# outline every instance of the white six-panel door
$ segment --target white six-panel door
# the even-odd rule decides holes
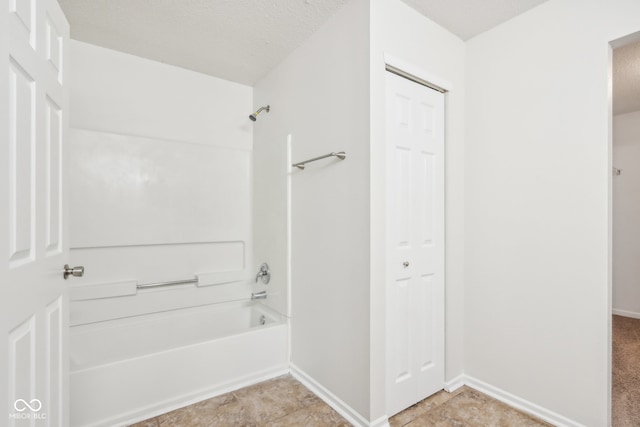
[[[444,381],[444,94],[387,71],[386,82],[387,203],[387,281],[386,300],[387,414],[390,416],[442,389]]]
[[[69,26],[56,0],[3,0],[0,16],[0,57],[2,61],[0,87],[0,373],[0,426],[68,426],[67,372],[68,368],[66,349],[67,303],[62,270],[68,255],[66,238],[63,147],[68,129],[67,57]]]

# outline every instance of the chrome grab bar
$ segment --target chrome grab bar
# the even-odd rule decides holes
[[[193,279],[188,279],[171,281],[151,283],[141,284],[137,284],[136,287],[138,289],[152,288],[159,287],[176,285],[183,284],[198,284],[198,278],[191,278]]]
[[[328,154],[310,159],[301,162],[295,163],[291,167],[296,167],[302,170],[306,169],[305,168],[305,164],[330,157],[336,157],[340,159],[340,160],[344,160],[346,158],[346,154],[343,150],[339,152],[332,152]]]
[[[159,287],[186,284],[198,284],[198,278],[169,281],[150,283],[141,284],[137,284],[136,287],[138,289],[153,288]],[[262,299],[267,299],[267,291],[262,291],[260,292],[251,292],[251,300]]]
[[[148,283],[136,283],[136,289],[145,289],[178,285],[194,284],[198,286],[207,286],[245,281],[247,278],[244,270],[240,270],[236,271],[229,271],[206,273],[197,273],[194,277],[177,280]],[[262,278],[264,283],[268,283],[268,279],[270,275],[268,267],[265,262],[261,268],[261,272],[263,271],[262,267],[264,267],[265,272],[257,276]]]

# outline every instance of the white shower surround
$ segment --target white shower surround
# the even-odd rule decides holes
[[[260,301],[260,309],[247,307],[249,293],[265,290],[286,308],[286,300],[277,299],[286,284],[281,280],[280,269],[274,269],[274,278],[267,288],[250,280],[213,286],[180,286],[131,292],[113,292],[113,285],[159,282],[192,277],[199,273],[238,271],[253,275],[252,225],[246,205],[241,207],[229,203],[219,207],[233,213],[231,226],[223,221],[206,220],[212,216],[203,212],[197,220],[209,225],[205,233],[188,236],[182,232],[179,240],[163,237],[149,245],[142,239],[119,238],[108,247],[94,238],[71,251],[71,264],[87,266],[87,276],[72,293],[71,313],[72,335],[71,409],[73,426],[124,425],[288,372],[288,326],[285,318],[265,307],[275,300]],[[150,144],[141,151],[165,146],[176,156],[196,149],[194,164],[208,152],[216,160],[227,161],[232,157],[240,156],[246,166],[251,156],[253,123],[246,116],[254,109],[252,103],[253,91],[250,87],[74,41],[71,45],[74,76],[72,80],[73,127],[79,143],[89,143],[98,137],[104,149],[116,149],[108,143],[122,139],[128,146]],[[215,195],[224,186],[219,178],[194,179],[184,187],[209,185],[212,195],[222,200],[229,194],[248,203],[252,196],[251,175],[243,168],[235,168],[226,177],[231,186],[244,182],[240,189],[226,186],[228,193]],[[251,311],[259,311],[276,320],[266,327],[250,328]],[[131,221],[120,219],[112,226],[126,229],[145,220]],[[131,153],[125,150],[114,150],[119,162],[131,161]],[[167,170],[159,176],[166,181],[183,167],[176,171]],[[70,234],[82,237],[87,230],[77,227]],[[155,159],[149,166],[155,169],[162,161]],[[91,331],[89,335],[79,337],[82,331]]]
[[[287,318],[260,303],[241,301],[146,315],[73,327],[71,334],[71,425],[79,427],[96,427],[128,424],[149,418],[183,406],[288,372]],[[266,324],[260,325],[260,316],[265,316]]]

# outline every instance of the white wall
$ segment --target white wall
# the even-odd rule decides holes
[[[71,47],[71,147],[70,151],[71,262],[86,267],[85,277],[76,281],[75,285],[87,286],[129,280],[143,283],[188,278],[197,273],[243,270],[253,275],[256,268],[252,265],[251,178],[252,127],[248,117],[252,107],[252,89],[246,86],[72,40]],[[84,301],[72,310],[72,322],[118,316],[229,299],[250,297],[250,280],[235,285],[197,289],[192,286],[177,290],[142,293],[113,300]]]
[[[70,80],[73,104],[72,127],[170,140],[207,144],[237,149],[250,149],[252,141],[251,121],[247,120],[252,104],[252,91],[251,87],[89,44],[71,40],[73,74]]]
[[[371,235],[371,291],[372,295],[371,322],[371,393],[372,419],[376,419],[385,414],[384,392],[384,344],[385,249],[385,169],[385,64],[384,55],[390,55],[426,73],[449,83],[450,89],[446,96],[446,244],[446,365],[446,381],[451,380],[463,372],[464,292],[464,159],[465,45],[463,41],[420,14],[399,0],[384,0],[371,3]]]
[[[467,91],[465,163],[465,372],[469,375],[587,426],[608,426],[608,392],[610,337],[609,194],[611,171],[609,143],[609,93],[610,41],[639,30],[640,2],[632,0],[552,0],[467,42]]]
[[[260,116],[255,125],[256,205],[253,212],[272,211],[263,223],[272,225],[270,249],[258,247],[256,252],[271,256],[280,276],[286,264],[286,241],[282,241],[286,208],[286,139],[291,133],[293,161],[298,161],[335,151],[346,150],[347,160],[330,159],[311,164],[303,171],[291,171],[291,206],[292,364],[343,401],[364,418],[369,416],[369,77],[369,1],[353,0],[344,6],[310,38],[256,85],[254,94],[255,106],[271,104],[272,112]],[[270,177],[269,185],[259,185],[259,176]],[[262,192],[273,196],[258,196]]]
[[[622,175],[613,177],[613,308],[615,313],[640,318],[640,265],[638,261],[640,257],[640,111],[613,116],[613,166],[622,170]]]

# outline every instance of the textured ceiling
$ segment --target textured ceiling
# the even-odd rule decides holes
[[[246,84],[252,85],[280,62],[317,29],[341,6],[349,0],[59,0],[71,25],[71,35],[74,39]],[[465,40],[541,3],[546,0],[402,0],[420,12]]]
[[[463,39],[467,40],[538,5],[548,0],[402,0],[421,13]]]
[[[316,30],[341,6],[349,0],[90,0],[59,0],[71,26],[71,37],[78,40],[246,84],[251,85],[281,61]]]
[[[71,24],[71,35],[75,39],[245,84],[252,85],[286,57],[348,0],[58,0]],[[416,10],[460,37],[466,40],[542,3],[547,0],[402,0]],[[640,41],[614,50],[614,114],[640,110]]]
[[[617,48],[613,52],[613,115],[626,113],[634,111],[640,111],[640,41]]]

